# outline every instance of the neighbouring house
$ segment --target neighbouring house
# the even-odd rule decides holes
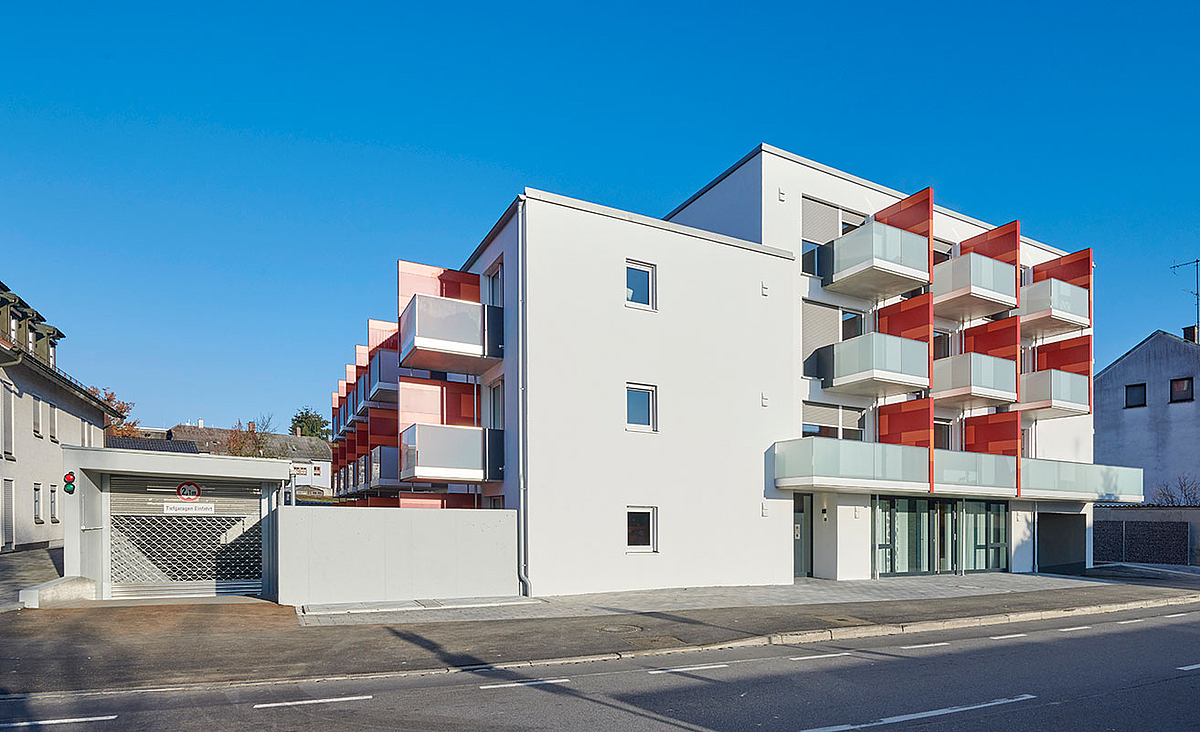
[[[1194,381],[1200,374],[1200,340],[1196,326],[1183,327],[1183,337],[1160,330],[1156,330],[1097,374],[1095,381],[1096,424],[1094,450],[1096,458],[1112,464],[1142,468],[1144,476],[1146,500],[1151,503],[1166,502],[1163,490],[1178,491],[1180,480],[1194,484],[1195,501],[1200,498],[1200,403],[1194,399]]]
[[[118,419],[122,416],[58,366],[57,344],[65,335],[14,292],[0,282],[0,454],[0,551],[62,546],[63,459],[61,447],[103,445],[105,418]]]
[[[354,506],[401,505],[420,493],[474,499],[474,506],[517,510],[519,570],[525,592],[552,594],[685,586],[779,584],[806,576],[840,579],[975,571],[1078,572],[1091,564],[1093,503],[1142,501],[1141,470],[1093,462],[1093,257],[1090,248],[1071,253],[1024,236],[1018,221],[996,226],[934,204],[932,189],[908,195],[765,144],[757,147],[661,220],[529,188],[518,195],[459,270],[399,261],[396,313],[369,326],[331,396],[335,495]]]
[[[266,433],[266,443],[270,456],[291,461],[292,483],[297,495],[327,496],[331,494],[331,461],[332,457],[330,444],[324,439],[293,434]],[[226,444],[233,430],[205,426],[201,425],[178,424],[166,431],[168,439],[194,442],[201,453],[222,455],[227,453]],[[251,432],[256,428],[252,421],[247,427]]]

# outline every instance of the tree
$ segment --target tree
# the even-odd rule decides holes
[[[245,424],[240,419],[234,426],[222,445],[222,453],[234,456],[276,458],[285,457],[281,443],[271,439],[274,435],[273,414],[260,414],[256,419]]]
[[[298,428],[302,436],[316,437],[326,440],[330,438],[330,422],[310,406],[304,406],[296,412],[291,421],[291,433],[294,434]]]
[[[140,420],[129,420],[128,416],[136,403],[119,400],[113,391],[107,387],[101,388],[90,386],[86,390],[95,397],[105,402],[121,416],[105,425],[106,431],[115,436],[135,437],[140,436],[139,428]]]
[[[1163,483],[1156,486],[1156,503],[1167,506],[1200,506],[1200,483],[1192,476],[1186,473],[1177,477],[1175,483]]]

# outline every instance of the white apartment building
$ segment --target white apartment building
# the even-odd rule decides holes
[[[934,205],[931,190],[908,195],[762,144],[661,220],[530,189],[518,196],[459,271],[436,270],[442,291],[412,291],[411,264],[400,262],[398,345],[391,357],[400,369],[398,448],[358,446],[359,456],[398,450],[398,481],[432,488],[477,483],[487,506],[518,510],[518,570],[527,592],[540,595],[686,586],[785,584],[804,576],[847,580],[924,573],[1080,571],[1091,563],[1091,508],[1093,501],[1141,501],[1140,470],[1092,465],[1091,352],[1092,259],[1090,250],[1071,254],[1022,236],[1017,221],[998,227]],[[452,373],[467,374],[477,396],[473,424],[413,416],[405,400],[406,379],[426,378],[444,394]],[[379,354],[373,342],[334,393],[335,457],[355,427],[354,380],[375,400]],[[445,275],[477,274],[477,285],[456,281],[449,297]]]

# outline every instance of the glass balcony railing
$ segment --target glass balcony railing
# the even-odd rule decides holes
[[[397,351],[379,350],[371,358],[367,377],[368,389],[368,398],[373,401],[396,402],[399,377],[399,364]]]
[[[445,482],[479,482],[503,479],[503,431],[483,428],[419,423],[410,426],[400,433],[399,460],[399,476],[401,480]]]
[[[1003,493],[1015,496],[1016,486],[1016,457],[970,452],[946,450],[934,450],[934,486],[945,486],[967,493],[982,493],[988,495],[999,495]]]
[[[878,222],[869,222],[861,227],[834,240],[827,245],[827,277],[823,284],[827,289],[869,299],[882,299],[896,295],[929,282],[929,238]]]
[[[1085,289],[1060,280],[1050,278],[1022,287],[1019,314],[1024,317],[1048,311],[1057,316],[1082,321],[1085,326],[1089,319],[1089,292]]]
[[[832,362],[831,379],[834,386],[846,379],[871,372],[885,372],[899,375],[914,380],[929,380],[929,351],[926,343],[877,332],[871,332],[832,345]]]
[[[418,294],[413,297],[401,315],[399,326],[400,346],[399,365],[411,368],[471,374],[483,373],[502,357],[503,331],[503,311],[499,308],[461,300]]]
[[[928,450],[924,448],[819,437],[808,437],[774,443],[776,481],[782,484],[792,481],[814,485],[838,485],[837,480],[852,480],[890,481],[928,485]]]
[[[399,474],[399,448],[392,446],[376,446],[370,451],[370,463],[371,469],[369,483],[370,487],[377,487],[383,485],[393,485],[397,482]]]
[[[934,361],[932,389],[935,395],[939,392],[946,392],[967,389],[988,392],[997,395],[1011,395],[1011,401],[1016,401],[1017,377],[1016,363],[1010,360],[977,353],[964,353]]]
[[[1081,412],[1088,412],[1090,407],[1089,381],[1086,376],[1058,370],[1044,370],[1021,375],[1021,404],[1033,404],[1049,402],[1068,408],[1074,407]]]
[[[974,252],[965,254],[937,264],[934,268],[931,290],[936,300],[959,291],[972,290],[989,294],[996,299],[1015,302],[1016,294],[1016,270],[1014,266]]]
[[[1022,460],[1022,497],[1073,500],[1101,500],[1139,502],[1143,500],[1143,469],[1027,458]]]

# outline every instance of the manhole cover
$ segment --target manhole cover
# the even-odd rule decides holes
[[[599,628],[600,632],[613,633],[630,633],[639,632],[643,629],[637,625],[617,624],[615,625],[606,625]]]

